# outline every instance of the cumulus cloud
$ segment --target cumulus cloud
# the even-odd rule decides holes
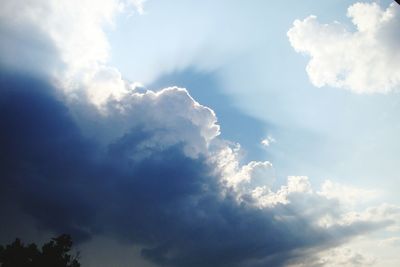
[[[236,189],[237,190],[246,190],[261,185],[270,187],[274,181],[275,177],[274,176],[272,163],[266,161],[262,162],[258,161],[252,161],[245,165],[241,166],[240,163],[240,144],[230,144],[229,142],[216,140],[218,144],[213,144],[213,153],[211,154],[213,163],[215,163],[224,181],[227,185]]]
[[[310,16],[303,20],[295,20],[293,27],[287,32],[291,44],[296,51],[307,55],[311,58],[307,66],[307,73],[312,83],[318,87],[329,86],[348,89],[356,93],[386,93],[400,89],[400,57],[398,51],[400,47],[400,35],[398,28],[400,21],[400,6],[394,3],[385,9],[376,3],[356,3],[349,7],[347,15],[355,26],[354,30],[346,25],[338,22],[327,24],[319,23],[316,16]]]
[[[212,140],[220,134],[220,128],[217,122],[217,118],[213,110],[200,104],[191,97],[186,89],[174,87],[162,89],[156,92],[143,90],[132,89],[128,92],[119,100],[114,99],[105,103],[100,110],[94,109],[84,101],[78,101],[69,104],[75,115],[75,118],[84,134],[104,144],[108,144],[122,137],[134,129],[140,129],[153,133],[152,137],[145,140],[139,144],[135,152],[132,156],[139,157],[144,156],[154,149],[162,149],[167,146],[183,144],[186,155],[193,157],[201,155],[206,155]],[[90,123],[96,120],[96,124]]]
[[[0,34],[6,36],[8,47],[0,52],[1,65],[0,80],[0,119],[1,125],[0,146],[0,207],[12,204],[31,216],[40,229],[71,233],[80,243],[99,235],[140,246],[142,257],[160,266],[197,266],[232,267],[283,266],[295,259],[301,258],[341,244],[354,237],[379,229],[398,226],[398,206],[384,205],[363,210],[347,210],[340,196],[329,191],[339,187],[348,193],[347,188],[328,184],[316,190],[307,176],[290,176],[285,184],[274,190],[275,178],[272,163],[253,161],[242,164],[240,156],[240,145],[219,138],[220,129],[214,111],[196,102],[185,89],[174,87],[162,89],[156,92],[141,88],[124,80],[119,70],[107,64],[109,46],[103,28],[104,24],[112,25],[112,17],[133,4],[141,13],[143,1],[43,1],[28,3],[21,1],[5,1],[0,14]],[[22,61],[14,60],[25,45],[17,45],[14,51],[9,44],[20,44],[19,37],[32,41],[38,32],[40,37],[35,48],[22,55]],[[16,230],[23,224],[18,218],[14,218]],[[25,55],[31,59],[30,66],[24,66]],[[38,65],[43,56],[48,64]],[[22,72],[7,71],[11,68]]]
[[[130,110],[122,103],[119,113],[128,112],[130,118],[137,121],[120,136],[102,143],[85,136],[71,115],[69,107],[57,99],[54,89],[46,83],[22,76],[1,75],[0,113],[2,125],[1,146],[1,196],[19,205],[23,211],[31,215],[40,227],[54,231],[72,233],[78,240],[83,241],[100,234],[141,246],[143,257],[161,266],[285,266],[289,260],[305,256],[309,251],[338,245],[355,236],[394,225],[398,210],[394,205],[350,213],[343,213],[340,202],[317,193],[313,188],[309,179],[303,176],[288,177],[288,183],[276,191],[272,190],[273,175],[268,175],[273,165],[267,162],[252,162],[242,166],[238,161],[237,147],[222,141],[195,155],[188,153],[186,146],[193,140],[183,138],[172,141],[164,136],[171,132],[176,136],[186,131],[185,127],[175,125],[192,125],[196,122],[206,125],[214,125],[204,116],[198,116],[204,112],[212,117],[213,113],[193,101],[184,89],[172,88],[156,93],[151,91],[140,94],[128,102],[145,101],[138,109]],[[199,140],[217,139],[215,127],[211,135],[203,134],[200,126],[194,126],[193,132],[186,133]],[[186,105],[186,111],[159,121],[158,116],[171,110],[170,98],[180,108]],[[328,216],[333,219],[330,224],[320,224],[321,219]]]

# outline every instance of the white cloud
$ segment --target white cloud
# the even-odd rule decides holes
[[[272,207],[281,204],[289,204],[290,202],[291,195],[295,194],[299,194],[306,197],[308,195],[312,194],[313,191],[310,183],[308,177],[304,176],[289,176],[287,181],[287,185],[283,185],[280,189],[274,192],[269,187],[260,185],[254,188],[251,195],[259,206],[264,207]]]
[[[317,17],[311,16],[303,20],[295,20],[293,27],[287,32],[291,44],[296,51],[310,56],[311,58],[307,66],[307,72],[312,83],[318,87],[329,86],[348,89],[356,93],[387,93],[400,88],[400,56],[398,52],[400,48],[400,33],[397,28],[400,23],[400,7],[393,3],[385,10],[376,3],[357,3],[349,7],[347,14],[357,29],[351,30],[346,25],[336,22],[329,24],[322,24],[318,22]]]
[[[269,147],[271,144],[276,142],[276,141],[273,137],[269,136],[267,137],[261,141],[261,144],[265,147]]]
[[[186,89],[175,87],[166,88],[157,92],[141,89],[136,91],[136,87],[132,87],[118,99],[109,99],[104,102],[100,110],[87,105],[84,101],[71,103],[76,119],[86,135],[90,136],[107,145],[118,139],[135,131],[140,131],[144,133],[151,133],[139,146],[135,148],[136,154],[131,157],[141,157],[153,150],[159,151],[175,145],[183,145],[186,155],[192,157],[207,156],[211,144],[220,133],[220,128],[217,122],[217,118],[213,110],[200,104],[191,97]],[[100,97],[98,91],[95,96]]]
[[[239,144],[233,144],[224,140],[214,140],[213,145],[210,150],[211,162],[217,166],[217,172],[228,187],[232,187],[239,192],[247,192],[259,186],[265,186],[269,188],[273,185],[275,178],[273,166],[271,162],[267,161],[252,161],[244,165],[240,164],[241,160],[241,149]]]
[[[265,184],[266,185],[259,184],[249,188],[252,199],[257,206],[265,208],[271,208],[283,205],[297,211],[304,216],[306,216],[311,223],[327,229],[337,227],[349,226],[356,224],[374,224],[389,231],[398,231],[400,224],[400,209],[397,205],[382,204],[375,206],[370,206],[364,209],[360,209],[360,205],[364,201],[359,199],[364,193],[370,191],[342,185],[337,183],[333,184],[329,180],[324,183],[319,190],[314,190],[308,177],[304,176],[289,176],[286,185],[281,186],[277,191],[271,190],[271,185]],[[238,192],[243,195],[239,199],[247,199],[249,191],[245,192]],[[368,198],[368,194],[363,196]],[[337,193],[334,189],[338,189]]]
[[[107,39],[101,27],[105,23],[111,23],[113,16],[118,10],[118,0],[104,0],[96,1],[88,0],[78,1],[74,0],[70,1],[52,1],[42,0],[26,2],[27,1],[16,0],[18,1],[3,1],[0,16],[2,22],[6,22],[13,30],[31,25],[36,31],[40,31],[48,36],[60,53],[60,60],[67,65],[69,70],[73,72],[77,69],[87,68],[91,65],[107,61],[109,47]]]
[[[93,103],[99,106],[105,102],[109,96],[119,98],[126,90],[124,83],[118,70],[108,65],[110,47],[104,28],[113,26],[113,20],[116,15],[122,12],[127,11],[133,7],[137,9],[139,13],[143,12],[143,1],[125,0],[77,0],[57,1],[39,0],[35,1],[7,0],[2,2],[2,7],[0,11],[0,34],[5,40],[1,46],[0,55],[0,62],[13,68],[37,72],[51,77],[68,96],[82,95],[82,88],[87,90],[83,95]],[[21,40],[35,45],[25,46],[21,44]]]
[[[371,190],[367,190],[358,188],[337,183],[333,182],[330,180],[326,180],[323,184],[320,191],[317,193],[329,199],[336,199],[347,204],[348,205],[352,205],[359,204],[363,202],[367,202],[374,198],[378,197],[378,192]]]
[[[350,211],[342,214],[340,220],[337,222],[342,225],[349,225],[355,222],[359,222],[363,221],[370,222],[379,222],[389,230],[393,232],[400,230],[400,207],[398,206],[384,203],[376,206],[369,207],[363,211],[357,212],[359,211]]]

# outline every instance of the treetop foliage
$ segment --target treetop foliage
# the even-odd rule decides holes
[[[33,243],[28,245],[23,244],[21,240],[17,238],[14,242],[4,247],[0,245],[0,267],[80,267],[80,263],[78,262],[79,254],[71,255],[70,252],[73,244],[70,235],[64,234],[57,237],[52,238],[50,242],[44,244],[40,250],[37,245]]]

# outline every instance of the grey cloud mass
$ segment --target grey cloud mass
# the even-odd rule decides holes
[[[164,124],[149,130],[137,125],[106,146],[84,136],[70,114],[69,108],[58,99],[53,88],[44,82],[21,75],[2,74],[1,78],[0,111],[2,127],[1,142],[1,190],[3,199],[15,201],[23,211],[34,217],[40,227],[58,232],[69,232],[81,243],[97,234],[108,235],[125,242],[141,245],[143,257],[162,266],[263,266],[268,265],[281,266],[302,255],[303,251],[337,245],[355,235],[391,224],[391,221],[382,219],[374,222],[363,220],[328,227],[316,225],[316,220],[329,211],[331,215],[338,210],[338,203],[304,190],[308,185],[300,178],[285,189],[287,202],[281,201],[262,207],[255,205],[255,198],[243,194],[241,202],[237,200],[238,192],[226,186],[217,165],[204,154],[193,157],[184,152],[185,143],[167,143],[163,146],[148,147],[144,157],[131,157],[142,150],[141,144],[160,132],[169,132]],[[313,210],[306,208],[312,206]]]

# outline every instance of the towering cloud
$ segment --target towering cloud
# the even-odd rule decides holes
[[[290,176],[286,185],[276,186],[272,163],[253,161],[247,164],[241,163],[239,146],[219,137],[220,130],[215,112],[194,100],[186,89],[174,87],[162,89],[156,92],[137,87],[124,80],[118,70],[107,63],[108,45],[102,26],[130,3],[137,3],[140,12],[142,1],[37,1],[28,4],[23,1],[6,1],[0,15],[0,33],[9,44],[15,44],[15,50],[8,46],[1,50],[0,95],[0,121],[1,125],[0,146],[0,210],[4,211],[11,207],[31,216],[41,230],[71,233],[77,241],[84,242],[96,235],[106,236],[128,245],[140,245],[143,257],[160,266],[191,267],[201,266],[234,267],[281,266],[311,261],[324,250],[340,245],[357,236],[379,229],[385,229],[399,224],[399,207],[383,205],[355,211],[345,200],[357,201],[357,192],[365,192],[329,182],[316,190],[307,176]],[[36,45],[18,58],[16,52],[25,51],[25,45],[18,40],[21,36],[30,41],[40,36]],[[19,217],[12,218],[16,232],[24,224]],[[344,193],[340,195],[329,192],[333,187],[341,189]],[[43,57],[48,64],[38,64]]]
[[[307,177],[289,177],[288,184],[275,191],[271,188],[271,180],[263,180],[272,164],[253,162],[241,168],[234,148],[216,139],[217,128],[213,126],[215,122],[206,117],[214,115],[211,111],[193,101],[184,89],[167,89],[158,93],[147,92],[135,101],[144,101],[133,111],[115,103],[122,114],[126,111],[135,122],[120,135],[106,142],[85,137],[71,116],[69,108],[56,99],[52,87],[43,82],[22,76],[3,75],[1,80],[0,111],[2,124],[1,147],[1,184],[2,196],[8,200],[1,205],[13,202],[34,218],[41,227],[55,231],[71,233],[82,242],[98,233],[143,246],[142,255],[155,263],[165,266],[262,266],[269,264],[279,266],[306,256],[310,250],[317,252],[324,248],[338,245],[354,236],[398,223],[399,210],[391,207],[380,207],[360,213],[348,210],[338,202],[337,196],[327,195],[314,191]],[[175,116],[163,115],[171,110],[171,105],[176,107]],[[172,97],[173,103],[161,99]],[[134,107],[135,100],[130,99],[130,107]],[[214,141],[218,143],[210,147],[206,144]],[[180,116],[179,110],[186,110]]]
[[[397,4],[393,3],[385,10],[376,3],[357,3],[349,7],[347,14],[355,26],[355,31],[346,25],[336,22],[329,24],[320,24],[315,16],[310,16],[303,20],[296,20],[288,33],[289,40],[294,49],[311,57],[307,67],[307,72],[312,83],[317,87],[330,86],[348,89],[356,93],[386,93],[400,89],[400,57],[398,52],[400,48],[400,34],[398,28],[400,21],[400,8]]]

